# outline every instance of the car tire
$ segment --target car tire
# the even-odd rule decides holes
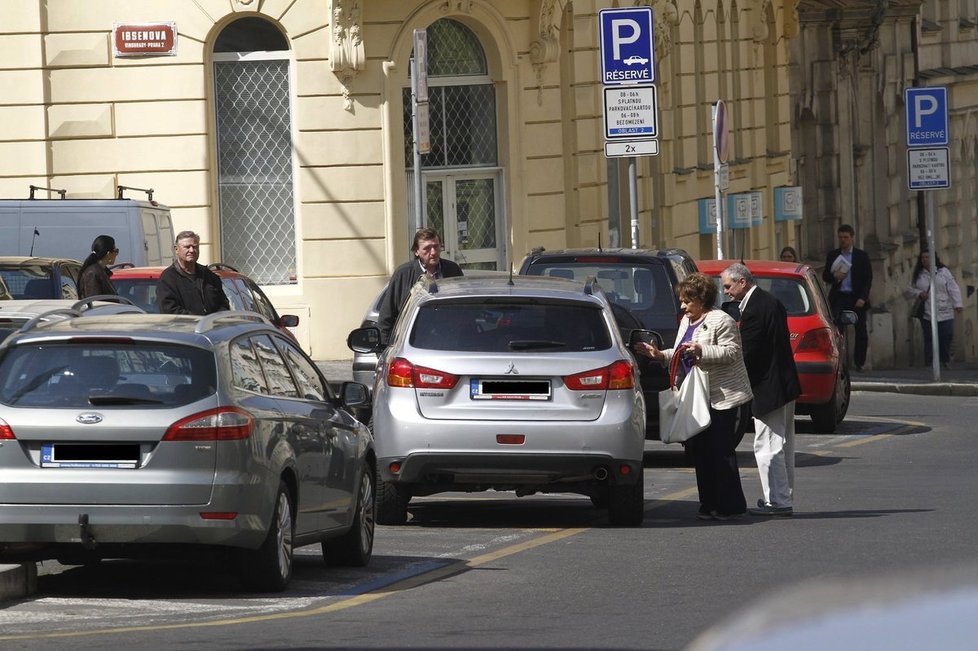
[[[836,427],[844,418],[847,412],[851,395],[851,380],[847,367],[841,366],[832,399],[823,405],[815,405],[810,408],[810,413],[816,433],[832,433],[836,431]]]
[[[321,546],[324,563],[328,566],[347,566],[362,567],[368,564],[372,555],[375,527],[375,472],[368,466],[361,475],[353,518],[349,531],[340,537],[322,542]]]
[[[376,484],[376,523],[383,525],[401,525],[407,523],[407,508],[411,497],[410,492],[406,487],[385,481],[378,474]]]
[[[288,488],[284,482],[280,482],[276,498],[268,533],[262,545],[256,550],[243,550],[240,554],[239,567],[242,578],[249,589],[260,592],[281,592],[287,587],[292,577],[293,565],[294,518],[292,500]]]
[[[633,484],[618,484],[610,487],[608,510],[609,523],[613,526],[636,527],[641,525],[644,519],[644,475],[641,471],[638,480]]]

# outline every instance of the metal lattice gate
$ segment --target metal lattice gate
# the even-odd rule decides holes
[[[260,284],[287,284],[296,282],[296,258],[293,153],[289,73],[289,60],[215,62],[215,90],[217,130],[219,215],[221,227],[222,261],[249,275]]]

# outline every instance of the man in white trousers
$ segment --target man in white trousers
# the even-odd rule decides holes
[[[775,296],[757,287],[749,269],[743,263],[734,263],[721,274],[723,289],[732,299],[740,301],[740,327],[744,359],[754,396],[751,406],[755,430],[754,451],[760,477],[763,496],[749,512],[758,516],[789,516],[793,514],[794,457],[794,421],[795,401],[801,390],[790,342],[786,310]]]

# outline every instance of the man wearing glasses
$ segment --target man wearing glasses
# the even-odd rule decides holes
[[[206,266],[196,263],[200,253],[199,236],[191,231],[182,231],[176,236],[174,250],[175,256],[174,263],[161,273],[157,286],[157,300],[161,313],[204,315],[223,310],[230,309],[229,302],[224,292],[221,279]]]

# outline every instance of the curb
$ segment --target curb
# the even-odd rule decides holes
[[[852,382],[851,387],[853,391],[884,392],[923,395],[971,397],[978,396],[978,384],[966,383],[910,383],[888,382]]]
[[[0,602],[16,599],[23,598],[37,592],[37,563],[25,563],[17,565],[0,565]]]

